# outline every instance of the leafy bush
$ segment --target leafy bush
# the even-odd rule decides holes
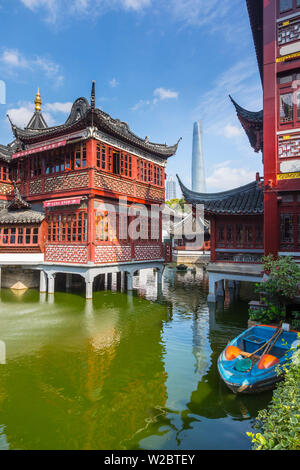
[[[286,315],[285,310],[283,310],[269,302],[266,298],[261,298],[265,306],[261,308],[257,309],[249,309],[249,318],[254,321],[257,321],[263,323],[276,323],[280,321],[280,320],[284,320]]]
[[[264,293],[269,295],[273,299],[275,303],[284,304],[294,298],[298,293],[299,288],[298,285],[300,281],[300,269],[296,262],[290,257],[280,257],[276,259],[271,255],[263,258],[264,266],[264,272],[268,275],[268,279],[260,285],[260,290],[263,289]]]
[[[286,306],[291,300],[295,298],[299,291],[300,273],[300,269],[296,262],[290,257],[280,257],[276,259],[271,255],[263,258],[264,268],[264,272],[268,277],[261,283],[256,285],[256,291],[262,295],[261,300],[266,306],[259,309],[249,309],[249,318],[254,321],[267,322],[272,322],[277,323],[286,318]],[[300,316],[295,314],[292,324],[300,326]]]
[[[258,415],[256,427],[260,428],[261,432],[256,434],[252,433],[247,433],[248,436],[252,438],[252,450],[300,450],[300,350],[298,349],[294,354],[289,370],[285,369],[286,375],[284,381],[280,382],[273,394],[272,400],[267,410],[260,411]]]

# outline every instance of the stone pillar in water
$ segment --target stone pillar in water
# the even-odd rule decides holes
[[[40,293],[46,293],[47,291],[47,277],[46,273],[42,270],[40,272]]]

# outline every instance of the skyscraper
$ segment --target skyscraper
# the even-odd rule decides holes
[[[166,185],[166,200],[169,200],[176,199],[176,183],[173,177],[174,176],[169,176]]]
[[[204,164],[203,151],[203,142],[202,135],[203,137],[202,126],[202,121],[194,122],[193,139],[192,162],[192,190],[196,192],[205,193],[206,191],[206,185]]]

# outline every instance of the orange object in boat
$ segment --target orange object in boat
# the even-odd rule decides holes
[[[271,367],[279,363],[279,359],[272,355],[266,354],[264,355],[263,355],[257,365],[258,369],[266,369]]]
[[[241,349],[235,346],[230,345],[230,346],[227,347],[225,351],[225,356],[228,361],[232,360],[236,358],[240,355],[241,351]]]

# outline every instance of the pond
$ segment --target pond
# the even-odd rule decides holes
[[[221,382],[217,370],[217,357],[229,341],[247,327],[247,302],[222,303],[215,306],[207,304],[208,279],[201,267],[183,274],[167,267],[164,273],[162,293],[158,295],[152,271],[145,271],[135,279],[136,290],[132,295],[115,291],[95,291],[93,301],[86,301],[80,291],[60,292],[48,296],[35,290],[28,290],[18,297],[10,290],[2,289],[0,300],[0,338],[4,365],[0,363],[0,449],[147,449],[183,450],[208,449],[250,449],[251,443],[245,432],[251,431],[259,410],[266,407],[272,396],[272,392],[251,396],[236,396]]]

